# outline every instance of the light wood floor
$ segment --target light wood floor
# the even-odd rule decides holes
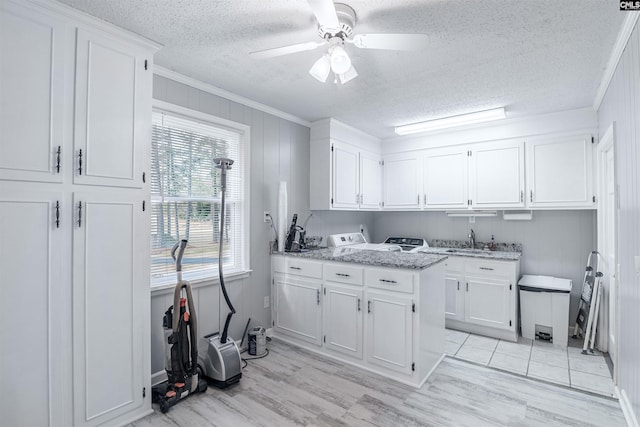
[[[271,341],[268,345],[271,354],[265,358],[249,362],[240,383],[226,390],[209,388],[206,393],[191,396],[170,409],[167,414],[155,413],[133,423],[132,427],[160,426],[291,426],[296,425],[319,426],[605,426],[625,426],[624,418],[617,401],[507,373],[446,357],[423,387],[418,390],[277,341]]]

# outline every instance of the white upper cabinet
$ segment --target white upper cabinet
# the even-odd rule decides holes
[[[527,196],[529,206],[535,208],[595,208],[595,202],[593,188],[593,154],[592,140],[590,134],[577,136],[535,141],[527,141],[526,145],[527,171]]]
[[[76,172],[74,182],[80,184],[141,188],[143,184],[143,166],[146,153],[144,145],[139,141],[146,141],[145,134],[150,127],[150,97],[152,80],[151,59],[148,52],[128,43],[99,32],[80,28],[77,33],[75,131],[74,154]]]
[[[443,148],[427,150],[423,157],[423,165],[424,169],[423,178],[424,193],[423,198],[423,207],[428,208],[466,208],[468,204],[468,149],[464,146]]]
[[[360,151],[359,156],[359,176],[360,190],[359,205],[360,209],[366,209],[377,210],[381,208],[382,194],[382,168],[380,156],[369,152]]]
[[[333,207],[338,208],[350,208],[357,209],[359,200],[359,153],[358,149],[347,144],[333,144]]]
[[[62,157],[69,148],[64,139],[70,137],[69,121],[65,118],[67,98],[65,94],[65,61],[74,53],[66,38],[70,31],[65,23],[60,19],[40,12],[27,6],[3,1],[0,7],[0,179],[51,182],[62,182]]]
[[[473,208],[508,208],[521,207],[525,206],[524,195],[524,182],[525,178],[524,167],[524,142],[505,141],[474,144],[470,146],[469,165],[469,175],[470,203]]]
[[[422,192],[422,184],[421,175],[422,171],[420,154],[413,152],[386,156],[384,159],[384,169],[383,173],[384,181],[384,208],[391,209],[416,209],[420,207],[420,195]]]

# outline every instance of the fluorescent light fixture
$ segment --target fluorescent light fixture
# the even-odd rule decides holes
[[[399,135],[406,135],[416,133],[455,127],[478,123],[491,121],[506,118],[505,108],[497,108],[478,112],[442,118],[406,125],[395,127],[395,133]]]
[[[459,211],[446,211],[446,215],[449,217],[468,217],[472,216],[477,217],[489,217],[497,215],[497,211],[479,210],[461,210]]]
[[[323,83],[326,82],[328,76],[331,69],[331,61],[328,55],[324,54],[318,61],[317,60],[309,71],[312,76],[318,80]]]
[[[339,74],[339,78],[341,83],[344,84],[358,76],[357,72],[353,66],[351,66],[345,73]]]

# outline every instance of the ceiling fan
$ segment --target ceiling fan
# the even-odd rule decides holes
[[[402,50],[408,51],[420,49],[426,45],[429,37],[425,34],[352,34],[356,19],[355,11],[349,6],[341,3],[335,3],[331,0],[307,0],[316,18],[318,26],[318,35],[323,40],[305,42],[274,48],[252,52],[250,54],[253,58],[261,59],[270,58],[304,51],[313,50],[319,47],[328,45],[327,51],[314,63],[309,72],[313,77],[322,82],[326,82],[330,72],[334,72],[336,84],[338,80],[343,84],[358,76],[345,49],[345,44],[352,44],[358,48],[367,49]]]

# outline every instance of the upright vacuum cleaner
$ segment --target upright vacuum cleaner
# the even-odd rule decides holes
[[[218,261],[219,278],[220,284],[229,312],[226,319],[222,333],[216,332],[204,336],[199,345],[198,369],[202,375],[218,387],[224,388],[241,380],[241,358],[239,349],[234,340],[228,337],[228,329],[235,310],[230,300],[225,286],[223,274],[223,262],[222,251],[224,232],[226,180],[226,175],[234,161],[226,158],[217,158],[213,160],[221,172],[221,199],[220,222],[220,231]]]
[[[152,391],[152,396],[154,403],[158,403],[163,414],[170,408],[184,398],[195,392],[203,392],[208,388],[205,380],[199,378],[197,367],[198,354],[197,347],[197,320],[190,283],[182,280],[182,258],[187,245],[187,240],[182,240],[174,245],[171,252],[172,257],[176,264],[177,282],[174,292],[174,302],[164,314],[163,323],[166,351],[165,352],[165,368],[168,378],[167,382],[154,387]],[[186,293],[186,298],[181,296],[183,288]],[[176,251],[179,247],[179,252],[176,258]]]

